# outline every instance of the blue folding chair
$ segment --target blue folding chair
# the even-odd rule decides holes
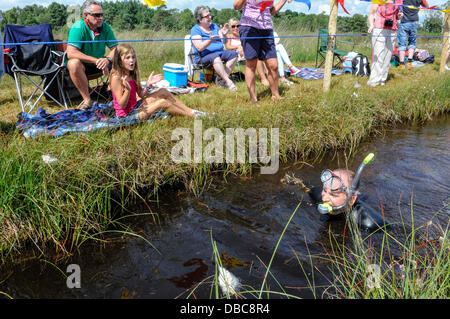
[[[67,109],[67,103],[63,88],[62,76],[64,67],[64,53],[55,50],[53,35],[50,24],[45,24],[30,26],[12,25],[6,24],[4,30],[4,44],[7,52],[5,53],[8,57],[9,63],[5,65],[5,72],[14,78],[20,104],[23,112],[27,106],[30,113],[44,94],[47,99],[51,99],[60,106]],[[28,79],[35,87],[34,91],[23,104],[22,77]],[[41,78],[40,82],[36,81],[32,78],[37,76]],[[40,92],[40,94],[36,99],[35,96]],[[34,44],[36,42],[42,44]],[[31,101],[35,98],[34,102]]]

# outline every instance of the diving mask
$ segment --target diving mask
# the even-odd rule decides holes
[[[335,174],[332,170],[328,169],[322,172],[320,177],[323,184],[323,186],[328,188],[332,191],[334,192],[344,190],[342,191],[347,191],[347,187],[344,184],[341,178]]]

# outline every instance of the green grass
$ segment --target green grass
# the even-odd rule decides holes
[[[401,299],[447,299],[450,292],[450,267],[448,231],[449,223],[445,226],[433,224],[431,221],[423,225],[415,225],[413,210],[411,210],[412,225],[407,225],[403,222],[397,226],[402,227],[405,231],[403,235],[399,236],[392,235],[389,230],[383,232],[380,244],[376,248],[370,234],[363,238],[357,226],[352,221],[348,221],[349,235],[352,239],[353,247],[345,245],[330,236],[331,248],[325,250],[323,255],[313,257],[328,263],[332,274],[329,285],[324,291],[323,296],[328,298]],[[450,203],[446,202],[443,210],[448,209]]]
[[[147,202],[163,187],[182,187],[197,195],[209,186],[212,175],[251,174],[257,166],[232,164],[214,166],[207,164],[176,164],[169,158],[175,142],[170,140],[172,131],[178,127],[194,128],[192,119],[179,117],[113,130],[101,130],[82,135],[70,134],[57,138],[45,136],[30,140],[23,137],[15,128],[16,114],[20,112],[12,78],[5,75],[0,86],[0,145],[1,150],[0,175],[0,253],[2,261],[11,260],[20,252],[36,247],[40,255],[50,248],[64,254],[74,250],[87,239],[96,238],[101,241],[108,230],[128,231],[124,217],[133,214],[126,209],[134,202],[143,202],[157,222],[157,214],[151,210]],[[317,159],[330,150],[352,153],[361,141],[382,131],[385,127],[408,121],[426,121],[449,111],[450,74],[438,74],[439,56],[434,64],[411,70],[390,69],[390,78],[385,87],[370,88],[365,85],[367,78],[357,78],[348,74],[333,78],[331,92],[323,93],[321,80],[313,81],[294,79],[295,85],[288,88],[281,86],[280,92],[284,99],[274,103],[270,99],[270,92],[258,83],[257,91],[262,104],[258,107],[251,106],[245,83],[238,83],[239,89],[235,94],[213,85],[204,93],[178,96],[182,101],[190,107],[215,115],[202,121],[203,128],[215,127],[225,132],[226,128],[280,128],[280,162],[295,158],[306,160]],[[143,80],[153,71],[161,73],[163,64],[169,62],[184,63],[183,46],[182,41],[135,43]],[[282,39],[296,66],[310,66],[314,64],[316,38]],[[184,34],[142,31],[142,33],[125,33],[117,35],[119,39],[165,38],[184,39]],[[57,163],[45,164],[41,158],[46,153],[58,159]],[[60,110],[44,100],[40,105],[52,113]],[[363,38],[358,45],[367,53],[369,49]],[[284,30],[277,30],[280,35],[297,34]],[[362,85],[355,89],[355,82]],[[28,85],[26,91],[32,91]]]

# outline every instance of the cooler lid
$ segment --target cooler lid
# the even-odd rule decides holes
[[[171,71],[186,72],[187,72],[187,67],[185,65],[174,63],[167,63],[163,65],[163,70]]]

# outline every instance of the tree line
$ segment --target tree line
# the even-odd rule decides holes
[[[138,0],[128,0],[127,2],[119,1],[103,1],[104,20],[110,24],[116,32],[123,30],[146,29],[180,31],[188,31],[196,23],[193,13],[190,9],[168,9],[165,5],[155,8],[150,8]],[[2,31],[5,24],[34,25],[48,22],[54,30],[60,30],[64,33],[68,33],[71,20],[81,18],[81,9],[76,10],[73,6],[53,2],[47,7],[35,4],[26,6],[22,8],[16,7],[2,12],[3,18],[1,25]],[[300,30],[304,32],[316,32],[320,28],[327,28],[329,15],[324,12],[317,14],[308,14],[287,10],[272,17],[277,29]],[[338,33],[350,33],[361,34],[367,32],[367,17],[358,13],[351,16],[339,16],[337,23]],[[439,34],[442,32],[443,20],[443,14],[437,11],[427,10],[426,17],[423,23],[419,28],[419,32],[423,32]],[[210,8],[213,20],[218,25],[226,23],[231,18],[240,19],[241,12],[230,8],[218,10],[214,8]]]

